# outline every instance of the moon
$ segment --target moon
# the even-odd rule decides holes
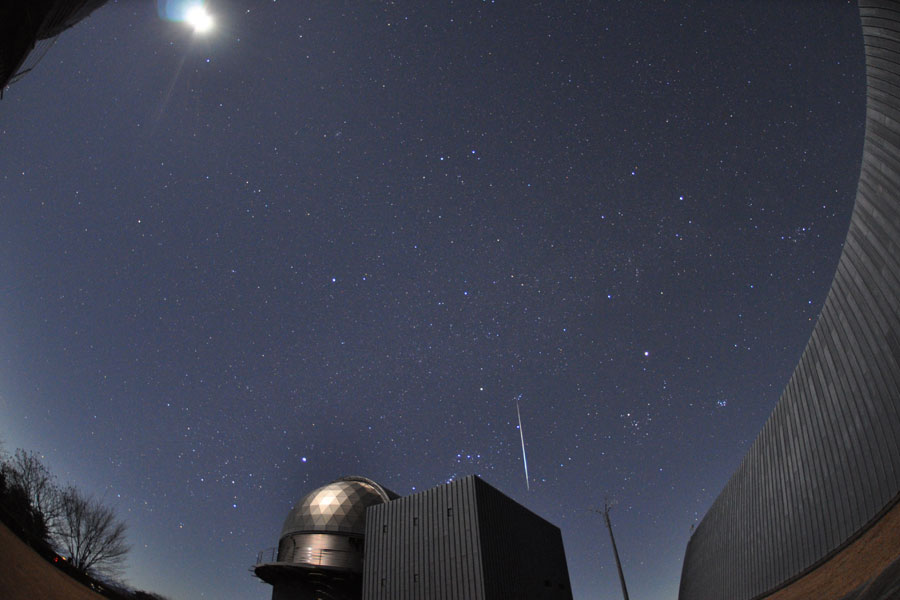
[[[192,27],[196,33],[207,33],[214,27],[214,20],[203,4],[194,4],[186,9],[184,15],[184,21]]]

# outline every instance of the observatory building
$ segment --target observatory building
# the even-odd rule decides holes
[[[254,574],[273,586],[273,600],[373,600],[407,598],[458,600],[490,600],[508,598],[527,600],[571,600],[572,596],[560,530],[474,475],[402,498],[371,480],[363,477],[344,477],[306,494],[287,516],[277,548],[259,553]]]
[[[900,584],[900,315],[900,47],[900,3],[896,0],[859,0],[867,81],[866,129],[856,199],[845,243],[829,293],[805,350],[764,427],[692,535],[685,552],[678,600],[794,598],[829,600],[896,598]]]
[[[272,600],[340,599],[361,597],[361,585],[364,563],[364,539],[367,508],[398,498],[396,494],[367,478],[351,476],[339,479],[306,494],[288,514],[283,525],[277,549],[259,553],[254,572],[258,578],[273,585]]]
[[[0,4],[0,98],[6,87],[28,73],[40,60],[53,44],[58,35],[89,15],[109,0],[3,0]]]

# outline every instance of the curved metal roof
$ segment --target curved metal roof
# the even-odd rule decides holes
[[[282,528],[281,537],[300,532],[336,532],[363,535],[365,531],[365,511],[370,506],[387,502],[399,496],[370,479],[356,476],[341,478],[314,490],[303,497],[288,514]]]
[[[697,527],[685,550],[679,600],[692,600],[726,596],[739,600],[770,597],[841,553],[900,500],[900,311],[900,9],[898,0],[860,0],[859,7],[864,41],[867,87],[866,127],[856,199],[843,249],[829,293],[807,345],[773,412],[740,464]],[[860,568],[844,568],[843,573],[856,579],[831,578],[830,597],[845,597],[858,583],[874,577],[896,557],[891,550],[879,550],[880,554],[856,554]]]

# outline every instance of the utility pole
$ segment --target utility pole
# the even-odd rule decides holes
[[[624,600],[629,600],[626,584],[613,533],[609,516],[609,513],[612,508],[608,501],[605,501],[603,510],[589,509],[593,512],[603,515],[609,532],[615,559],[624,598]]]

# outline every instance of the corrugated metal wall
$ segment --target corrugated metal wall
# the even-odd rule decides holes
[[[363,578],[363,599],[368,600],[405,600],[426,598],[437,600],[484,600],[484,593],[478,539],[478,526],[474,477],[470,477],[370,508],[366,514],[365,563]]]
[[[728,599],[747,600],[765,595],[833,555],[895,502],[900,494],[900,1],[860,0],[867,69],[866,133],[857,197],[845,246],[825,305],[808,344],[773,413],[743,461],[692,536],[685,555],[679,599],[683,600]]]
[[[367,512],[363,596],[365,600],[439,599],[444,600],[572,600],[560,530],[473,475],[449,484],[369,508]]]

